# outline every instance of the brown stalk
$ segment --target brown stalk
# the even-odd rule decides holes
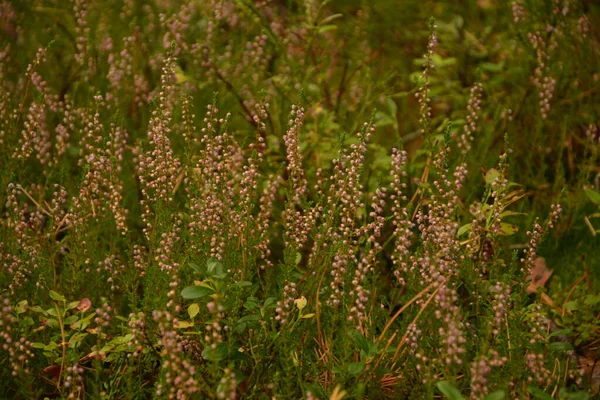
[[[50,217],[52,217],[52,215],[29,194],[21,185],[17,185],[17,188],[23,192],[43,213]]]
[[[399,310],[395,313],[385,326],[380,335],[377,341],[381,341],[387,331],[398,316],[404,311],[413,303],[421,297],[431,289],[437,283],[434,282],[420,292],[411,299]]]
[[[431,302],[437,293],[439,289],[439,285],[431,294],[425,303],[421,308],[411,323],[412,324],[414,325],[419,318],[423,312]],[[408,332],[405,332],[405,333],[401,339],[397,349],[392,357],[392,361],[395,363],[392,365],[392,369],[394,367],[396,360],[397,357],[400,350],[403,346],[405,342]]]

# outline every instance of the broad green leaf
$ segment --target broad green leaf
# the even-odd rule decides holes
[[[504,211],[500,214],[500,218],[504,218],[510,216],[520,216],[527,215],[526,213],[518,212],[507,210],[505,211]]]
[[[553,400],[553,397],[540,389],[534,386],[529,386],[528,384],[527,389],[528,393],[530,393],[534,398],[544,400]]]
[[[464,400],[464,399],[459,390],[454,386],[450,383],[445,381],[439,381],[437,384],[437,388],[439,389],[441,393],[445,395],[447,399],[454,400]]]
[[[471,230],[472,226],[471,222],[460,227],[457,232],[457,236],[461,236],[467,232]]]
[[[330,25],[324,25],[319,27],[318,31],[320,32],[318,33],[324,33],[330,31],[337,30],[338,28],[338,26],[333,24],[328,24]]]
[[[600,193],[599,193],[594,190],[590,189],[586,189],[585,192],[588,197],[591,201],[597,205],[600,205]]]
[[[504,62],[496,63],[485,62],[478,65],[483,70],[491,72],[501,72],[504,68]]]
[[[123,344],[127,344],[133,340],[134,336],[134,335],[130,333],[123,336],[120,336],[116,337],[110,341],[111,344],[116,345]]]
[[[193,269],[195,273],[200,274],[202,274],[204,272],[202,268],[197,264],[193,262],[190,262],[188,265]]]
[[[366,365],[364,362],[353,362],[348,365],[347,369],[348,373],[355,376],[358,375],[365,369]]]
[[[600,303],[600,295],[586,295],[584,298],[584,304],[589,306],[593,306],[599,303]]]
[[[238,321],[238,323],[241,323],[251,321],[258,321],[262,318],[261,317],[260,315],[248,315],[241,317]]]
[[[210,288],[203,286],[191,286],[183,289],[181,294],[184,299],[196,299],[204,297],[213,294],[214,290]]]
[[[488,170],[485,175],[485,182],[489,185],[493,183],[494,181],[495,180],[500,177],[500,172],[493,168],[489,170]]]
[[[66,301],[65,297],[58,293],[52,290],[50,290],[49,293],[50,297],[54,300],[57,301],[64,302]]]
[[[502,222],[500,225],[500,229],[499,234],[502,235],[509,236],[514,234],[518,231],[518,227],[515,225],[507,223]]]
[[[352,338],[355,343],[360,349],[366,353],[369,351],[369,343],[366,339],[358,330],[354,330],[352,334]]]
[[[277,299],[273,297],[270,297],[266,299],[264,303],[263,308],[266,309],[270,307],[274,307],[276,305]]]
[[[23,300],[17,304],[15,308],[15,311],[18,313],[16,314],[21,314],[25,312],[27,310],[28,302],[27,300]]]
[[[29,311],[30,310],[43,315],[48,315],[47,311],[45,310],[39,306],[31,306],[33,307],[29,307]]]
[[[566,388],[561,388],[559,392],[560,397],[569,400],[589,400],[590,396],[589,392],[581,391],[570,393],[568,392]]]
[[[548,349],[556,351],[568,351],[573,349],[572,345],[570,343],[560,342],[552,342],[548,347]]]
[[[211,258],[212,259],[208,259],[206,263],[207,268],[206,270],[209,275],[211,275],[216,272],[219,267],[220,264],[222,270],[222,265],[218,260]]]
[[[196,303],[192,303],[188,308],[188,314],[190,318],[190,319],[194,319],[194,318],[199,312],[200,308],[198,304]]]
[[[84,333],[77,333],[72,336],[71,337],[69,340],[69,344],[76,344],[80,342],[88,336],[88,333],[86,332],[82,332]]]
[[[576,301],[570,301],[566,303],[562,306],[566,309],[572,311],[578,310],[580,308],[578,302]]]
[[[395,119],[388,115],[382,112],[377,112],[375,118],[375,126],[378,127],[393,126],[397,123],[396,119]]]
[[[58,344],[53,341],[50,342],[50,343],[44,346],[44,350],[49,351],[50,351],[54,350],[58,348]]]
[[[218,343],[215,348],[209,346],[205,347],[201,354],[204,359],[208,361],[217,362],[222,360],[226,358],[228,354],[228,343]]]
[[[242,334],[246,331],[248,324],[244,322],[240,323],[238,323],[235,328],[236,333],[241,334]]]
[[[81,330],[85,329],[90,323],[92,319],[95,315],[95,313],[92,313],[80,320],[73,323],[71,327],[74,329]]]
[[[185,329],[190,328],[194,326],[194,323],[189,321],[178,321],[176,328],[181,329]]]
[[[236,282],[232,284],[231,285],[231,286],[236,287],[248,287],[252,286],[252,283],[248,281],[238,281],[240,282]]]
[[[549,336],[549,337],[553,337],[563,335],[571,335],[573,331],[570,329],[563,329],[552,332]]]
[[[79,304],[81,302],[77,301],[73,301],[71,302],[67,305],[67,309],[70,310],[76,308]]]
[[[63,323],[66,325],[70,325],[74,323],[79,320],[79,316],[77,315],[72,315],[64,319]]]
[[[484,399],[485,400],[503,400],[505,397],[505,392],[502,390],[498,390],[494,392],[487,395]]]

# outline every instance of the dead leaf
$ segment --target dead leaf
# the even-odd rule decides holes
[[[43,369],[42,373],[50,375],[56,378],[58,378],[60,375],[62,369],[60,365],[52,365]]]
[[[546,264],[545,259],[541,257],[537,257],[534,261],[533,265],[530,271],[528,279],[530,283],[527,289],[527,293],[536,293],[539,287],[543,287],[552,275],[553,271],[547,268]]]
[[[76,308],[80,311],[84,312],[90,309],[92,304],[89,298],[82,298]]]
[[[590,383],[595,391],[600,390],[600,364],[599,360],[595,360],[584,356],[579,356],[578,359],[579,363],[578,364],[579,370],[584,372],[584,375],[588,377]]]

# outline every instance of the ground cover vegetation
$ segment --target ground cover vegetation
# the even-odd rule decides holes
[[[452,399],[591,399],[599,393],[600,263],[599,73],[600,6],[595,1],[543,0],[440,2],[429,1],[161,0],[2,1],[0,8],[0,398],[133,399],[275,399],[447,398]]]

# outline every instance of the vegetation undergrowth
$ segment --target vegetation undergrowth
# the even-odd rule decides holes
[[[2,398],[131,399],[153,398],[286,399],[438,398],[459,399],[590,399],[600,391],[600,258],[597,251],[600,228],[599,36],[600,6],[591,1],[539,0],[456,2],[403,1],[157,0],[142,2],[128,0],[4,1],[0,1],[0,373]]]

